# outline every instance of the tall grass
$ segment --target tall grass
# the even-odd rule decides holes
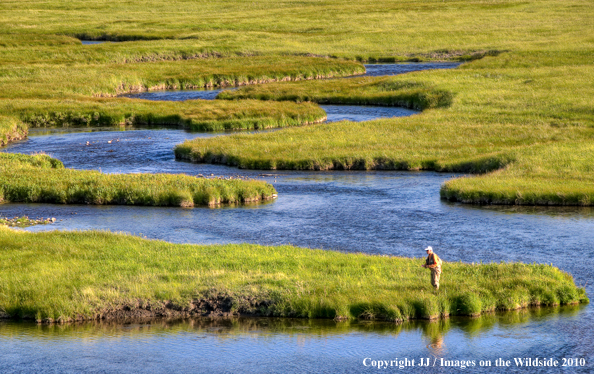
[[[27,100],[21,99],[4,102],[0,101],[0,110],[12,116],[12,123],[18,123],[21,128],[56,127],[105,127],[133,125],[138,126],[165,126],[198,131],[211,131],[273,128],[300,125],[322,121],[326,116],[325,112],[315,104],[282,102],[267,103],[251,100],[231,102],[196,100],[190,100],[182,102],[157,102],[145,100],[121,98],[113,99],[95,98],[74,100],[70,99],[52,100]]]
[[[441,289],[436,294],[429,283],[429,271],[420,267],[423,259],[405,258],[351,254],[286,246],[272,247],[242,244],[202,246],[173,244],[126,235],[103,232],[63,232],[27,233],[0,227],[0,260],[4,264],[0,270],[0,308],[14,318],[57,319],[75,318],[79,315],[93,318],[103,312],[127,306],[164,303],[174,310],[188,308],[194,299],[224,297],[231,300],[231,312],[254,313],[258,315],[315,318],[358,318],[400,321],[413,318],[435,318],[447,315],[475,315],[486,311],[515,309],[532,305],[549,305],[588,302],[584,289],[576,287],[571,276],[550,265],[512,263],[484,264],[444,263]]]
[[[61,162],[45,155],[36,155],[32,156],[0,153],[0,202],[52,203],[61,204],[108,204],[131,205],[171,206],[191,207],[197,205],[215,205],[220,204],[253,202],[270,199],[276,196],[276,191],[270,184],[260,181],[231,180],[198,178],[185,175],[155,174],[106,174],[96,171],[90,171],[66,169]]]
[[[219,94],[216,99],[237,100],[248,99],[305,102],[313,102],[321,104],[369,105],[405,107],[420,110],[450,106],[453,99],[452,93],[444,90],[440,90],[421,82],[400,80],[389,77],[365,77],[359,78],[313,81],[298,85],[281,83],[244,87],[236,91],[226,91]]]
[[[243,168],[268,169],[326,170],[338,169],[387,170],[429,170],[471,173],[489,173],[479,178],[465,178],[447,183],[442,190],[442,197],[467,203],[525,204],[540,205],[594,205],[591,167],[594,154],[589,144],[594,136],[594,115],[588,104],[594,96],[594,67],[584,53],[546,52],[507,53],[464,64],[459,69],[419,72],[388,78],[358,78],[328,82],[297,82],[242,88],[237,92],[220,95],[225,98],[260,98],[266,100],[307,100],[326,103],[346,103],[350,102],[415,106],[424,110],[421,114],[403,118],[386,119],[361,123],[343,122],[290,129],[268,134],[241,135],[207,140],[199,139],[187,141],[176,148],[176,157],[197,162],[225,163]],[[412,96],[415,91],[434,96],[435,105],[422,105]]]
[[[69,123],[87,119],[92,124],[95,112],[119,124],[129,118],[151,118],[162,124],[169,115],[178,116],[171,121],[188,123],[193,114],[209,111],[209,104],[195,103],[195,109],[155,104],[151,113],[143,102],[131,104],[123,115],[112,108],[127,105],[120,98],[88,104],[89,99],[136,90],[224,85],[343,76],[362,72],[362,67],[353,61],[449,60],[470,61],[456,70],[413,73],[404,77],[319,83],[300,82],[242,91],[237,96],[282,100],[403,105],[425,109],[421,115],[361,124],[344,123],[285,130],[278,133],[195,141],[178,148],[177,155],[198,161],[223,162],[243,167],[311,169],[412,169],[479,172],[499,171],[477,179],[466,178],[444,187],[443,197],[468,202],[556,204],[591,204],[588,143],[593,138],[594,116],[592,110],[594,73],[592,27],[594,9],[587,0],[498,1],[426,0],[411,2],[376,1],[348,2],[343,0],[291,2],[275,1],[187,2],[173,10],[169,2],[132,2],[35,0],[24,2],[11,1],[0,3],[0,127],[2,142],[24,135],[23,117],[37,124]],[[312,121],[320,112],[312,106],[299,108],[284,104],[269,112],[253,101],[244,104],[265,115],[243,115],[234,104],[216,104],[233,115],[192,119],[201,130],[288,126]],[[567,170],[556,168],[552,154],[567,160],[582,156],[585,162],[570,162]],[[83,47],[78,38],[121,41]],[[49,110],[61,100],[74,100],[71,110]],[[17,114],[24,100],[31,100],[32,106]],[[572,149],[573,144],[586,152],[581,156]],[[89,118],[88,105],[96,107]],[[304,110],[307,116],[289,114]],[[37,100],[54,101],[49,106]]]

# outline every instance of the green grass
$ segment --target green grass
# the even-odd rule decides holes
[[[262,315],[316,318],[363,318],[399,321],[411,318],[434,318],[447,315],[469,315],[498,309],[507,310],[534,305],[549,305],[588,302],[584,288],[577,288],[571,276],[550,265],[513,263],[483,264],[444,263],[440,292],[435,294],[429,282],[429,271],[420,267],[424,259],[416,259],[343,253],[286,246],[271,247],[243,244],[201,246],[173,244],[126,235],[103,232],[57,232],[35,233],[17,232],[0,226],[0,260],[3,265],[0,271],[0,308],[14,318],[67,319],[80,315],[90,317],[117,306],[136,305],[140,302],[169,302],[182,308],[188,306],[192,300],[217,295],[231,296],[236,312],[242,308],[242,300],[263,301],[255,312]]]
[[[0,56],[0,98],[6,99],[23,98],[65,98],[108,97],[123,93],[151,90],[176,89],[185,89],[253,84],[285,80],[304,80],[329,77],[338,77],[363,73],[365,68],[359,63],[334,59],[297,56],[257,56],[218,58],[210,58],[170,61],[115,63],[34,63],[25,59],[20,63],[2,61]],[[73,54],[85,52],[74,48]]]
[[[347,75],[364,72],[364,67],[354,62],[295,56],[290,57],[270,56],[269,57],[215,58],[145,63],[107,64],[56,64],[0,63],[0,120],[0,133],[6,139],[13,131],[14,123],[21,127],[88,126],[108,126],[129,124],[170,125],[202,131],[253,129],[299,125],[319,121],[325,117],[324,112],[315,105],[278,103],[273,105],[250,101],[229,103],[195,100],[184,102],[155,102],[111,97],[121,93],[151,90],[200,88],[218,86],[233,86],[283,80],[298,80]]]
[[[10,0],[0,4],[2,53],[6,60],[19,61],[24,53],[28,61],[103,62],[144,61],[212,55],[218,56],[272,54],[309,54],[366,59],[390,59],[469,57],[475,51],[500,50],[555,49],[591,43],[591,3],[587,0],[562,1],[558,0],[528,1],[504,0],[457,0],[381,1],[367,0],[359,2],[336,0],[324,2],[309,0],[299,2],[268,0],[253,2],[242,0],[219,2],[182,0],[173,4],[154,0],[141,2],[71,1],[66,4],[58,0],[40,1],[22,1]],[[82,47],[75,37],[91,39],[132,40],[136,41]]]
[[[199,131],[210,131],[260,129],[294,126],[317,122],[325,119],[326,113],[316,105],[311,103],[268,103],[252,100],[246,100],[233,102],[194,100],[179,102],[157,102],[145,100],[122,98],[113,99],[99,98],[89,98],[76,100],[69,99],[53,100],[23,99],[4,101],[0,100],[0,111],[13,116],[13,123],[20,124],[20,128],[57,127],[107,127],[132,125],[137,126],[164,126]]]
[[[27,126],[22,122],[13,117],[9,117],[0,115],[0,147],[6,145],[12,141],[19,140],[25,137],[27,133]]]
[[[260,181],[248,181],[236,179],[212,179],[200,178],[184,175],[158,174],[104,174],[98,171],[73,170],[65,168],[60,161],[44,155],[29,156],[20,154],[10,154],[0,153],[0,202],[50,203],[65,204],[105,204],[191,207],[197,205],[237,204],[271,199],[277,194],[271,184]]]
[[[313,81],[306,84],[272,84],[244,87],[236,91],[224,91],[218,95],[216,99],[233,100],[256,99],[260,100],[275,101],[314,102],[320,104],[367,105],[405,107],[420,110],[450,106],[453,99],[452,92],[436,89],[426,83],[413,81],[399,80],[389,77],[362,77],[358,78]]]
[[[176,157],[197,162],[223,162],[244,168],[270,169],[325,170],[337,169],[426,170],[472,173],[489,173],[477,178],[465,178],[446,183],[442,189],[442,198],[469,203],[481,203],[539,205],[594,205],[592,169],[594,150],[591,145],[594,137],[594,114],[590,103],[594,97],[594,67],[588,54],[583,52],[553,51],[547,53],[534,51],[507,53],[471,62],[452,70],[418,72],[389,78],[357,78],[340,80],[273,84],[242,88],[236,92],[220,94],[224,99],[247,99],[309,101],[321,103],[350,104],[400,105],[424,110],[421,114],[403,118],[386,119],[360,123],[344,122],[292,129],[268,134],[240,135],[225,138],[189,140],[176,148]]]
[[[594,81],[592,23],[594,11],[589,0],[551,0],[535,1],[497,0],[343,1],[234,1],[216,2],[184,0],[175,4],[150,0],[142,2],[72,1],[9,1],[0,3],[0,144],[24,136],[27,125],[92,125],[103,121],[119,124],[131,122],[185,126],[194,122],[198,130],[241,129],[291,126],[320,120],[320,110],[305,103],[259,104],[254,101],[210,104],[200,102],[180,104],[130,102],[109,96],[132,90],[227,85],[340,76],[361,72],[361,66],[352,61],[458,60],[470,62],[456,70],[415,73],[402,77],[274,84],[246,89],[224,97],[233,98],[398,105],[424,109],[423,114],[409,118],[377,121],[364,124],[343,123],[285,130],[278,133],[195,141],[178,149],[178,156],[200,161],[224,162],[244,167],[311,169],[412,169],[493,173],[477,178],[466,178],[443,185],[443,198],[471,203],[494,203],[590,205],[594,201],[590,171],[593,118]],[[83,47],[77,38],[124,41]],[[216,106],[222,112],[213,116],[204,114]]]

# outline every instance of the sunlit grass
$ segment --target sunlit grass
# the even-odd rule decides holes
[[[270,169],[325,170],[335,169],[430,170],[475,173],[491,173],[477,178],[465,178],[446,183],[442,190],[442,197],[468,203],[524,204],[543,205],[594,205],[592,170],[594,153],[590,144],[594,138],[594,115],[590,103],[594,95],[594,68],[589,57],[581,53],[571,54],[565,51],[507,53],[467,63],[456,69],[417,72],[395,77],[359,78],[321,82],[276,83],[263,86],[246,87],[234,92],[220,94],[225,99],[254,99],[342,104],[349,103],[406,106],[424,110],[421,114],[403,118],[386,119],[361,123],[344,122],[289,129],[269,134],[237,135],[225,138],[189,140],[176,148],[176,157],[197,162],[220,162],[244,168]]]
[[[195,141],[178,148],[177,155],[197,161],[224,162],[243,167],[305,169],[413,169],[476,172],[501,170],[478,179],[468,178],[444,185],[442,196],[464,202],[542,204],[592,204],[589,167],[592,157],[588,144],[592,139],[594,82],[592,23],[594,9],[588,0],[494,1],[421,0],[413,2],[391,1],[347,2],[343,0],[290,2],[234,0],[230,2],[184,1],[173,8],[168,2],[51,1],[8,1],[0,4],[0,143],[23,136],[27,123],[43,126],[143,123],[189,126],[199,130],[240,129],[292,126],[319,121],[321,113],[313,104],[271,103],[276,100],[402,105],[425,110],[421,115],[360,124],[344,123],[286,130],[275,133]],[[399,77],[274,84],[248,88],[222,97],[267,99],[268,103],[243,102],[208,104],[201,102],[178,104],[131,102],[116,98],[98,99],[131,90],[183,88],[343,76],[363,71],[354,61],[454,60],[470,62],[455,70],[414,73]],[[122,42],[83,46],[79,39],[113,40]],[[582,159],[567,168],[556,168],[555,159]]]
[[[10,154],[0,153],[0,202],[50,203],[67,204],[176,206],[187,207],[198,205],[210,205],[252,202],[271,199],[276,195],[275,189],[269,184],[262,181],[250,181],[235,179],[213,179],[199,178],[186,175],[158,174],[106,174],[96,171],[66,169],[60,161],[44,155],[29,156],[20,154]]]
[[[549,265],[511,263],[481,264],[445,263],[440,290],[435,294],[429,281],[429,272],[420,266],[425,259],[373,256],[285,246],[272,247],[242,244],[200,246],[175,244],[104,232],[67,232],[23,233],[0,227],[0,260],[3,265],[0,272],[0,308],[13,317],[67,319],[82,315],[90,318],[109,308],[146,302],[170,301],[180,307],[188,307],[192,300],[215,295],[231,296],[237,308],[241,308],[241,300],[267,301],[257,312],[262,315],[316,318],[372,318],[399,321],[411,318],[433,318],[448,315],[469,315],[498,309],[506,310],[535,305],[546,305],[588,302],[584,289],[576,287],[571,276]]]

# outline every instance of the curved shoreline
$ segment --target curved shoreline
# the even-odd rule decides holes
[[[309,77],[299,76],[286,76],[282,78],[258,79],[244,81],[238,80],[228,80],[226,79],[215,82],[208,82],[203,85],[199,85],[187,84],[182,87],[176,84],[168,84],[164,83],[153,86],[129,86],[127,91],[124,86],[117,86],[117,94],[109,94],[103,93],[92,95],[95,97],[119,97],[128,93],[134,93],[169,90],[180,90],[203,89],[238,87],[246,86],[279,82],[293,82],[325,79],[349,77],[354,77],[364,75],[366,72],[354,71],[347,75],[338,74],[336,77],[333,73],[325,75],[321,74]]]
[[[0,311],[0,320],[23,321],[33,321],[39,324],[59,324],[98,321],[147,321],[165,319],[223,318],[263,318],[312,319],[316,320],[325,319],[331,319],[335,321],[344,321],[353,320],[391,322],[397,324],[418,320],[426,320],[431,321],[456,317],[477,317],[498,312],[506,312],[563,306],[587,304],[583,302],[574,302],[563,304],[530,304],[511,309],[502,309],[486,310],[479,313],[463,314],[451,314],[447,313],[434,315],[392,319],[382,315],[374,316],[367,314],[354,318],[347,316],[337,316],[333,318],[311,318],[299,316],[276,316],[266,312],[258,311],[271,305],[271,300],[242,300],[249,304],[238,310],[233,309],[236,300],[223,296],[213,298],[195,299],[185,306],[175,304],[168,300],[162,301],[145,301],[139,300],[134,304],[125,304],[113,306],[107,309],[95,312],[92,316],[79,315],[75,317],[63,318],[52,318],[36,319],[30,316],[18,317],[12,317],[4,312]]]

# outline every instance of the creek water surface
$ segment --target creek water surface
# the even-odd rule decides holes
[[[271,203],[234,207],[181,209],[177,208],[32,204],[0,204],[0,216],[57,217],[57,224],[31,227],[28,231],[96,229],[131,232],[150,238],[182,243],[232,243],[285,244],[333,250],[414,257],[424,256],[423,248],[431,244],[443,260],[471,262],[512,261],[550,263],[572,274],[579,285],[585,285],[590,296],[594,289],[588,282],[593,276],[594,208],[571,208],[471,206],[447,203],[439,199],[440,184],[457,175],[426,172],[300,172],[241,170],[220,165],[193,164],[175,161],[172,148],[187,138],[225,135],[189,133],[181,130],[141,129],[129,131],[32,131],[28,139],[3,148],[7,152],[30,153],[43,151],[63,161],[66,167],[78,169],[100,169],[106,173],[157,172],[227,176],[242,175],[274,183],[280,198]],[[126,372],[142,370],[148,373],[186,372],[191,373],[341,373],[378,372],[366,360],[415,359],[415,365],[401,370],[393,367],[380,371],[448,372],[592,372],[594,315],[591,305],[565,308],[546,308],[485,316],[477,319],[458,318],[437,322],[417,322],[400,325],[381,323],[343,323],[324,321],[257,319],[222,321],[192,321],[119,324],[87,324],[68,326],[40,326],[21,323],[0,323],[0,372]],[[513,361],[516,357],[586,359],[585,367],[543,368],[517,368]],[[511,368],[441,367],[441,360],[490,360],[493,366],[498,358],[512,361]],[[435,367],[418,367],[421,358],[438,359]],[[442,277],[447,278],[447,264]]]

